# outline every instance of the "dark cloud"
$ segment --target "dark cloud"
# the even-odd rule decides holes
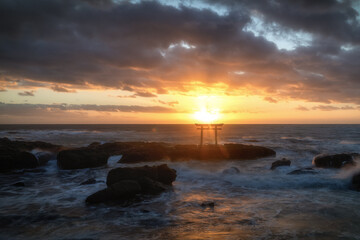
[[[39,111],[45,112],[60,111],[88,111],[111,112],[130,112],[153,113],[172,113],[177,112],[173,109],[159,106],[149,106],[127,105],[106,105],[84,104],[20,104],[0,103],[0,115],[22,115],[35,114]]]
[[[297,108],[296,106],[296,110],[303,111],[309,111],[309,109],[303,106],[299,105]]]
[[[150,92],[136,92],[135,94],[129,95],[120,95],[117,97],[122,98],[133,98],[140,97],[149,98],[156,97],[158,96]]]
[[[52,86],[51,89],[56,92],[60,92],[71,93],[77,92],[74,90],[70,90],[66,88],[56,85],[54,86]]]
[[[319,106],[315,106],[311,109],[316,110],[326,111],[343,110],[355,110],[356,108],[351,106],[337,107],[338,106],[326,105],[317,105]]]
[[[23,92],[19,92],[18,95],[21,96],[35,96],[34,93],[34,91],[25,91]]]
[[[279,102],[275,99],[271,97],[265,97],[264,100],[269,102],[272,103],[276,103]]]
[[[358,107],[348,106],[348,105],[340,107],[331,105],[318,105],[313,107],[312,106],[311,110],[330,111],[341,110],[355,110],[360,109],[359,105]],[[310,111],[310,109],[300,105],[296,108],[296,110],[303,111]]]
[[[135,96],[142,97],[147,97],[145,98],[152,97],[156,97],[158,96],[150,92],[137,92],[133,95]]]
[[[171,91],[188,92],[193,86],[190,82],[198,82],[209,87],[221,82],[228,86],[229,92],[244,88],[249,94],[270,95],[272,100],[291,99],[328,103],[333,102],[360,103],[360,96],[358,92],[360,88],[360,35],[358,13],[352,6],[352,1],[322,0],[318,1],[302,0],[287,1],[283,0],[266,1],[254,0],[243,0],[205,1],[215,6],[221,4],[229,7],[229,14],[221,15],[206,9],[201,10],[182,6],[178,8],[162,5],[156,2],[142,2],[135,4],[127,2],[100,1],[22,0],[1,0],[0,5],[0,79],[2,88],[13,87],[15,83],[4,79],[26,79],[27,83],[67,91],[62,85],[83,88],[97,87],[116,88],[132,92],[135,97],[157,97],[154,93],[165,94]],[[312,40],[308,46],[298,47],[292,51],[280,51],[273,42],[245,30],[245,26],[251,22],[254,15],[265,19],[270,24],[274,23],[283,31],[304,31],[312,35]],[[343,49],[347,43],[350,49]],[[235,74],[240,71],[245,74]]]
[[[173,107],[178,104],[180,103],[177,101],[172,101],[168,102],[160,100],[158,100],[158,102],[165,105],[169,105],[169,106]]]

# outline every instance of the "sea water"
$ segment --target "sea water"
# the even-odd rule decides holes
[[[219,143],[242,143],[270,147],[278,153],[276,157],[244,161],[231,161],[203,162],[199,161],[177,162],[166,162],[170,167],[176,169],[178,177],[173,184],[173,190],[129,206],[107,205],[86,205],[85,200],[87,196],[106,187],[105,183],[107,174],[113,167],[155,165],[161,162],[130,164],[116,163],[122,156],[113,156],[109,158],[107,166],[92,169],[70,170],[58,170],[55,158],[36,171],[16,171],[10,174],[0,174],[0,239],[360,239],[360,193],[349,189],[352,174],[360,171],[359,167],[344,169],[316,169],[317,174],[295,175],[287,175],[291,171],[304,167],[311,167],[313,157],[319,154],[360,153],[360,125],[225,125],[219,134]],[[199,144],[200,134],[194,125],[0,125],[0,136],[15,140],[33,141],[38,140],[71,147],[85,146],[93,142],[136,141],[154,141]],[[272,162],[282,158],[291,159],[291,167],[280,167],[272,171],[270,167]],[[214,143],[213,132],[205,131],[204,138],[206,143]],[[98,183],[87,185],[80,184],[91,178],[95,178]],[[25,187],[11,186],[17,182],[25,182]],[[214,202],[215,206],[200,206],[205,202]],[[231,171],[235,166],[240,172]]]

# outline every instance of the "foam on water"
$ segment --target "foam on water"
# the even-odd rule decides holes
[[[314,156],[321,153],[360,152],[359,145],[354,143],[359,142],[360,127],[356,125],[348,126],[261,126],[229,126],[230,130],[221,132],[222,142],[235,142],[272,147],[277,153],[278,157],[247,161],[231,161],[203,162],[195,161],[166,163],[177,171],[177,178],[174,183],[173,190],[126,207],[113,205],[87,206],[84,201],[87,196],[106,187],[106,175],[112,168],[127,166],[142,166],[144,163],[132,164],[117,163],[121,156],[113,156],[109,158],[107,166],[93,169],[61,170],[57,168],[56,160],[52,160],[35,172],[18,170],[15,174],[0,174],[0,219],[1,227],[0,239],[79,239],[83,238],[100,239],[269,239],[359,239],[360,229],[359,193],[349,190],[351,176],[360,169],[359,167],[339,170],[327,169],[314,169],[317,174],[291,175],[287,173],[300,168],[309,167]],[[160,126],[153,131],[154,126],[121,126],[84,129],[71,126],[61,129],[19,129],[0,129],[0,136],[21,137],[27,140],[43,140],[60,144],[76,146],[83,146],[95,142],[143,140],[147,141],[188,142],[198,139],[197,132],[191,132],[191,126]],[[274,170],[270,170],[271,163],[284,157],[292,161],[291,167],[280,167]],[[97,179],[95,184],[80,185],[85,181],[91,178]],[[215,207],[202,207],[201,204],[207,201],[214,202]],[[17,182],[25,182],[25,187],[11,186]],[[151,166],[162,163],[146,163]],[[6,133],[15,130],[20,133]],[[227,171],[236,168],[240,171]],[[247,140],[258,140],[250,143]]]

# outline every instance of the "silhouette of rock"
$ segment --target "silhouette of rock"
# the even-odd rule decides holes
[[[38,149],[45,150],[53,152],[57,152],[63,148],[62,146],[44,142],[40,141],[28,141],[30,142],[24,141],[12,141],[7,138],[0,138],[0,146],[24,151],[30,151],[34,149]]]
[[[104,202],[115,201],[120,202],[132,200],[138,195],[152,195],[161,193],[169,189],[172,183],[176,178],[176,171],[170,168],[165,164],[162,165],[149,167],[149,166],[130,168],[118,168],[110,171],[107,177],[107,188],[97,192],[87,197],[86,202],[91,204]]]
[[[19,187],[24,187],[25,185],[25,183],[23,182],[16,182],[18,183],[12,184],[12,186]]]
[[[16,169],[31,168],[35,168],[39,166],[37,158],[32,154],[28,152],[13,149],[0,147],[0,170],[1,172],[8,171]]]
[[[214,208],[215,206],[215,202],[211,201],[204,201],[206,202],[202,202],[200,206],[204,208]]]
[[[277,167],[284,166],[289,166],[291,165],[291,161],[285,158],[283,158],[283,159],[275,161],[276,162],[273,162],[270,169],[273,170],[277,168]]]
[[[95,184],[97,182],[95,178],[91,178],[81,183],[80,185],[86,185]]]
[[[57,156],[57,163],[60,169],[75,169],[90,168],[99,167],[107,164],[107,159],[108,161],[109,154],[87,148],[81,148],[77,149],[72,149],[60,151]]]
[[[42,166],[46,164],[49,160],[55,160],[56,158],[56,153],[48,152],[37,152],[35,155],[37,158],[40,166]]]
[[[16,169],[29,168],[35,168],[39,166],[39,161],[32,153],[28,152],[36,148],[39,149],[49,150],[53,151],[58,150],[62,147],[61,146],[55,145],[48,143],[38,141],[34,142],[16,141],[12,141],[6,138],[0,138],[0,171],[8,171]],[[40,161],[41,163],[44,161]]]
[[[315,172],[313,168],[300,168],[302,169],[298,169],[288,173],[288,175],[295,175],[310,174],[315,174],[319,173],[316,171]]]
[[[360,172],[359,172],[353,176],[352,179],[352,188],[357,191],[360,191]]]
[[[226,174],[236,174],[240,173],[239,169],[235,167],[230,167],[230,168],[223,170],[223,172],[221,173]]]
[[[319,155],[315,157],[314,156],[313,163],[316,167],[327,168],[341,168],[345,166],[355,165],[355,163],[353,159],[353,154],[337,154],[333,155]]]
[[[119,181],[127,179],[128,180],[138,180],[144,177],[147,177],[155,181],[157,181],[167,185],[171,185],[174,180],[175,182],[176,176],[176,170],[170,168],[165,163],[161,165],[155,166],[149,167],[151,166],[136,167],[130,168],[132,167],[118,168],[113,169],[108,173],[107,180],[107,185],[109,186]]]

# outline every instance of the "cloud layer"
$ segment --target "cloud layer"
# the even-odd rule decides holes
[[[225,83],[224,94],[233,95],[242,93],[262,95],[266,101],[273,102],[289,99],[328,103],[333,102],[360,104],[360,47],[360,32],[358,11],[354,7],[352,1],[321,1],[301,0],[289,1],[281,0],[267,1],[253,0],[231,1],[221,1],[222,6],[228,8],[228,13],[221,15],[208,9],[182,6],[178,7],[166,6],[156,2],[142,2],[134,4],[124,1],[116,4],[111,1],[11,0],[0,0],[0,89],[19,86],[26,81],[39,86],[44,84],[55,91],[64,92],[75,91],[62,87],[62,84],[76,88],[111,88],[131,91],[134,97],[151,97],[171,91],[184,93],[192,90],[194,81],[214,89],[217,83]],[[256,36],[245,28],[256,18],[263,19],[274,27],[264,30],[281,32],[302,31],[311,35],[312,40],[308,46],[300,46],[291,51],[279,50],[274,43],[262,36]],[[213,9],[219,5],[219,1],[203,1]]]

